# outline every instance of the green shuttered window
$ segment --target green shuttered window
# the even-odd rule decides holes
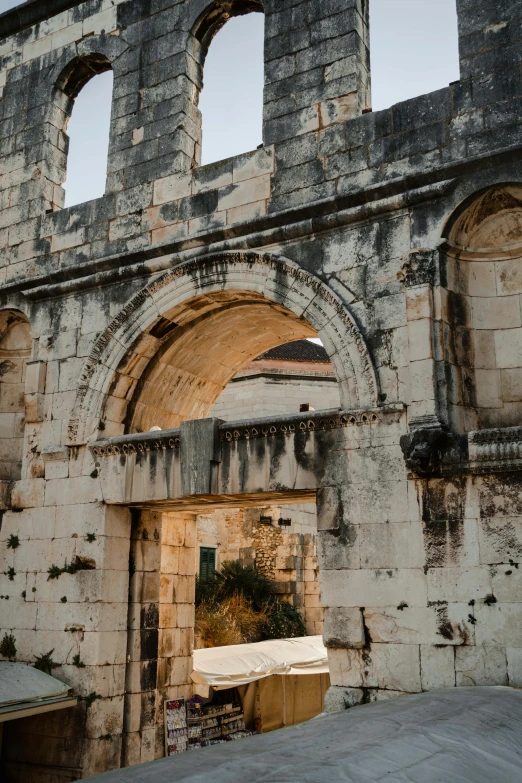
[[[216,569],[216,549],[212,548],[202,547],[200,549],[200,561],[199,576],[200,580],[205,581],[209,579],[214,573]]]

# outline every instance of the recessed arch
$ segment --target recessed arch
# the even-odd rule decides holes
[[[31,357],[32,339],[29,321],[23,313],[15,310],[0,310],[0,480],[16,480],[21,478],[23,444],[25,421],[25,383],[26,365]]]
[[[443,265],[443,276],[448,289],[447,319],[450,330],[446,351],[449,386],[452,395],[448,408],[452,426],[463,432],[476,429],[518,426],[522,412],[522,362],[520,351],[522,336],[522,313],[520,305],[522,290],[522,183],[500,182],[472,194],[460,203],[446,223],[443,234],[445,239]]]
[[[112,66],[108,57],[104,54],[94,52],[87,55],[76,57],[68,63],[61,73],[56,83],[56,88],[66,95],[69,99],[74,100],[86,84],[94,77],[108,71],[112,71]]]
[[[192,34],[201,46],[200,58],[201,56],[200,64],[203,65],[208,48],[212,40],[217,33],[231,18],[252,13],[264,13],[264,8],[261,0],[215,0],[207,6],[197,19],[193,27]]]
[[[443,233],[452,252],[471,258],[478,258],[482,255],[487,258],[509,256],[522,253],[521,239],[522,235],[522,183],[502,183],[473,194],[463,201],[448,220]]]
[[[332,362],[340,388],[341,405],[345,408],[372,408],[378,403],[377,379],[366,344],[352,316],[335,293],[319,279],[293,262],[274,255],[242,252],[219,254],[181,264],[163,275],[136,294],[97,340],[84,367],[69,428],[69,444],[81,443],[98,436],[100,419],[116,424],[115,432],[123,432],[124,425],[142,428],[153,423],[148,413],[139,410],[136,402],[129,409],[129,402],[149,383],[148,393],[165,394],[168,384],[177,383],[175,396],[192,395],[199,389],[200,407],[164,410],[165,420],[156,426],[175,426],[175,420],[208,416],[218,392],[243,365],[264,349],[282,342],[318,333]],[[233,353],[235,341],[237,356],[225,360],[221,357],[216,367],[216,346]],[[238,324],[249,317],[251,321],[251,334],[238,333]],[[165,368],[155,376],[154,372],[165,357],[164,366],[177,369],[176,379]],[[259,319],[265,317],[265,330],[262,341],[256,335],[262,328]],[[191,373],[196,385],[183,382]],[[222,341],[228,333],[228,344]]]

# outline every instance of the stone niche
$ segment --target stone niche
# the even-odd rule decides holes
[[[452,423],[461,431],[492,427],[505,427],[519,424],[522,413],[522,316],[521,310],[522,278],[522,186],[509,184],[488,189],[464,203],[447,227],[447,247],[443,272],[447,289],[441,292],[442,337],[448,386],[448,404]]]

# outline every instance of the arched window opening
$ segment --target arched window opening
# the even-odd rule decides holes
[[[439,0],[432,2],[420,0],[370,0],[371,69],[372,77],[372,105],[374,111],[387,108],[396,103],[446,87],[450,83],[459,79],[458,28],[456,6],[456,0]]]
[[[60,86],[62,91],[70,101],[66,113],[65,130],[68,137],[68,152],[66,178],[63,184],[65,192],[65,201],[64,206],[69,207],[103,196],[106,183],[113,85],[113,73],[106,58],[94,56],[76,61],[65,75]]]
[[[200,108],[203,118],[201,163],[207,164],[255,149],[262,143],[263,86],[264,82],[264,15],[256,12],[232,18],[224,27],[215,20],[211,26],[209,19],[200,39],[204,51],[207,47],[213,34],[222,26],[213,39],[206,58],[204,73],[204,88],[201,93]],[[252,2],[250,10],[259,10],[258,5]]]
[[[21,476],[21,472],[25,417],[25,401],[24,397],[26,365],[31,356],[32,341],[29,323],[21,313],[3,310],[0,314],[0,480],[18,480]]]

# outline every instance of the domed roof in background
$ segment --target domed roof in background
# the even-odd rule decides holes
[[[274,360],[315,363],[329,363],[329,358],[327,353],[323,346],[308,340],[299,340],[278,346],[264,353],[253,361],[267,360],[265,359]]]

